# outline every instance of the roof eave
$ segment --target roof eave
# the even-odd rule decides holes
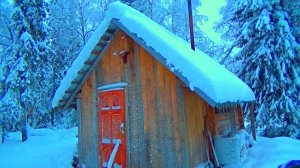
[[[144,40],[140,38],[135,34],[131,32],[121,23],[116,19],[112,19],[105,33],[101,37],[98,44],[94,48],[94,49],[90,54],[89,58],[95,57],[94,60],[88,60],[87,65],[86,64],[88,70],[78,72],[78,79],[77,77],[72,81],[72,85],[65,92],[64,96],[59,102],[57,108],[62,108],[63,110],[67,109],[72,102],[76,95],[80,90],[82,86],[88,78],[90,74],[104,55],[109,46],[110,42],[119,31],[120,29],[130,36],[132,39],[140,45],[148,52],[153,56],[162,64],[167,68],[170,69],[167,65],[165,58],[163,57],[151,47],[147,46]],[[241,101],[235,102],[217,103],[212,99],[199,88],[194,88],[194,92],[201,97],[212,107],[218,107],[237,104],[246,103],[252,103],[256,100],[250,101]],[[185,84],[189,87],[189,81],[178,71],[176,70],[172,72]],[[68,90],[71,88],[76,88],[72,90]],[[110,38],[106,37],[110,36]],[[97,53],[97,55],[94,54]]]
[[[118,27],[113,23],[112,24],[111,22],[106,31],[101,37],[99,41],[90,54],[89,58],[86,61],[84,67],[78,72],[78,76],[71,82],[71,86],[65,91],[64,95],[61,100],[60,98],[58,105],[53,109],[62,109],[64,110],[68,108],[73,101],[76,95],[80,90],[82,86],[88,78],[91,73],[95,68],[99,61],[103,57],[107,50],[111,41],[114,37],[119,31]],[[74,88],[75,89],[70,89],[70,88]]]
[[[146,50],[153,56],[162,64],[167,68],[170,69],[167,65],[165,58],[164,58],[157,52],[151,47],[147,46],[143,39],[140,38],[135,34],[131,32],[123,25],[117,19],[113,19],[112,22],[119,27],[122,31],[126,32],[129,36]],[[218,103],[216,102],[212,99],[200,89],[198,88],[194,88],[194,92],[201,97],[212,107],[222,106],[229,105],[239,104],[244,103],[250,103],[250,101],[240,101],[234,102]],[[176,71],[172,71],[180,80],[184,82],[185,85],[189,86],[189,82],[188,81],[179,71],[175,70]]]
[[[253,101],[244,101],[230,102],[219,103],[215,104],[216,105],[212,107],[217,108],[218,108],[226,106],[230,106],[240,104],[251,104],[255,103],[255,100],[251,100]]]

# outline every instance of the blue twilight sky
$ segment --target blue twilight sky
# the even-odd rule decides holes
[[[198,9],[198,11],[199,13],[208,17],[208,19],[205,23],[204,21],[203,24],[201,27],[202,31],[204,31],[213,41],[217,43],[221,43],[221,39],[220,35],[215,32],[213,28],[214,23],[217,22],[221,21],[222,17],[219,13],[219,10],[226,4],[225,0],[203,0],[201,1],[201,5]]]

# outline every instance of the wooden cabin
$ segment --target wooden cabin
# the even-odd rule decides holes
[[[128,167],[132,168],[147,167],[193,167],[213,159],[213,146],[208,135],[212,137],[223,135],[226,130],[233,135],[239,129],[244,128],[241,103],[247,104],[254,101],[254,95],[250,88],[234,75],[200,51],[194,51],[190,49],[188,44],[145,16],[120,2],[112,4],[105,19],[74,62],[61,83],[54,97],[52,104],[55,109],[64,109],[76,106],[78,113],[78,146],[79,158],[81,167]],[[200,65],[191,62],[189,57],[193,57]],[[210,95],[210,89],[217,92]],[[209,70],[201,69],[202,64]],[[214,73],[214,69],[219,71]],[[225,75],[221,76],[215,74]]]

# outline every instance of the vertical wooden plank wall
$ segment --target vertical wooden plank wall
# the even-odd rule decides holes
[[[145,160],[147,156],[145,153],[145,145],[143,137],[144,119],[143,120],[144,115],[143,111],[142,92],[141,87],[142,83],[141,78],[140,63],[140,59],[139,46],[135,43],[126,35],[123,36],[126,37],[128,50],[129,50],[129,54],[127,60],[127,65],[125,70],[126,74],[126,81],[128,84],[127,90],[128,102],[128,117],[126,121],[127,125],[128,134],[127,139],[128,144],[127,145],[128,167],[146,167]]]
[[[143,129],[144,133],[145,149],[145,161],[148,166],[154,167],[158,167],[162,166],[162,159],[161,152],[159,152],[160,141],[159,140],[159,133],[158,129],[160,122],[156,117],[156,113],[160,110],[158,107],[161,102],[158,101],[158,97],[155,92],[157,85],[157,80],[155,80],[155,72],[154,70],[156,66],[153,60],[151,60],[151,57],[147,56],[144,50],[142,49],[136,44],[139,55],[134,55],[140,58],[141,76],[141,81],[142,97],[144,117],[144,125]]]
[[[146,161],[147,165],[151,165],[151,167],[183,167],[182,162],[183,161],[182,156],[183,151],[181,139],[184,137],[184,132],[180,134],[179,125],[179,121],[180,115],[177,104],[178,104],[177,93],[177,81],[176,76],[156,60],[150,54],[140,47],[141,65],[142,86],[144,114],[144,134],[146,142],[146,148],[149,149],[149,154]]]
[[[125,87],[126,103],[126,125],[127,162],[128,167],[145,167],[145,158],[147,157],[145,154],[145,145],[143,137],[143,121],[144,123],[143,117],[144,115],[143,110],[142,93],[141,86],[142,80],[141,82],[140,60],[139,45],[133,42],[124,32],[120,31],[113,40],[104,56],[100,61],[99,65],[96,70],[97,86],[101,86],[107,84],[122,82],[127,82],[128,86]],[[123,61],[123,58],[119,53],[124,50],[130,52],[127,56],[126,65]]]
[[[83,139],[82,132],[82,100],[81,93],[78,93],[76,97],[77,114],[78,124],[78,144],[77,148],[78,150],[78,154],[79,158],[83,158],[84,157],[82,153],[83,149],[82,148],[82,137]],[[82,166],[82,161],[84,160],[80,159],[79,160],[79,165]]]
[[[87,167],[99,167],[98,158],[98,136],[97,131],[98,133],[97,116],[97,109],[96,90],[95,71],[93,71],[88,79],[85,83],[82,88],[81,95],[81,113],[82,113],[80,122],[82,127],[81,128],[81,140],[82,144],[81,146],[82,152],[81,150],[83,164]]]
[[[190,90],[170,71],[166,68],[147,52],[142,48],[140,48],[141,62],[141,68],[144,116],[144,128],[146,139],[151,142],[146,143],[150,153],[147,161],[147,165],[153,165],[149,167],[193,167],[207,160],[204,142],[203,132],[204,128],[204,118],[205,110],[214,111],[200,97]]]
[[[207,106],[206,115],[206,117],[205,117],[208,123],[207,126],[208,124],[208,128],[210,132],[213,137],[216,136],[217,132],[217,119],[216,110],[213,108],[209,106]]]
[[[124,72],[125,65],[122,58],[119,53],[124,50],[123,45],[124,47],[124,40],[122,40],[123,33],[119,32],[116,36],[111,43],[105,54],[98,64],[100,65],[96,67],[96,76],[97,86],[114,83],[118,82],[125,81],[125,70]]]
[[[244,129],[245,128],[244,125],[243,113],[242,106],[241,105],[237,105],[236,110],[236,115],[235,119],[236,117],[237,129]]]
[[[96,70],[96,76],[97,86],[119,82],[127,82],[128,86],[125,87],[127,107],[126,114],[127,161],[128,167],[192,167],[207,160],[206,155],[203,137],[204,110],[205,102],[199,98],[196,94],[190,91],[183,92],[184,85],[175,75],[160,63],[144,49],[125,34],[121,30],[112,41],[106,53],[100,62]],[[125,65],[122,58],[118,53],[124,49],[129,52]]]
[[[203,135],[205,130],[205,120],[204,122],[206,112],[209,113],[213,113],[212,109],[209,108],[206,102],[201,99],[198,95],[193,92],[188,89],[190,88],[185,87],[184,90],[184,102],[185,106],[186,126],[186,138],[187,142],[190,167],[195,167],[199,164],[206,161],[207,160],[206,151],[205,140]],[[212,111],[207,111],[207,110],[211,110]]]

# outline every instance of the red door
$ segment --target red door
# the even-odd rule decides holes
[[[112,167],[119,167],[126,168],[126,152],[125,119],[125,94],[123,89],[120,90],[100,91],[98,95],[99,100],[98,104],[99,110],[98,108],[99,114],[99,139],[100,137],[99,143],[100,163],[100,167],[107,167],[113,150],[115,147],[118,140],[121,140],[120,144],[117,151]]]

